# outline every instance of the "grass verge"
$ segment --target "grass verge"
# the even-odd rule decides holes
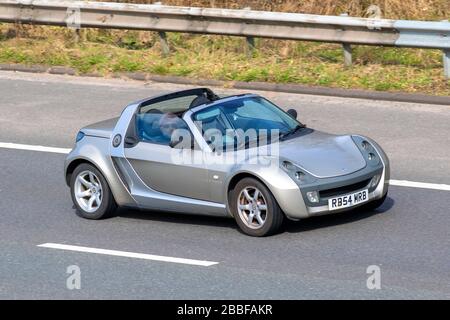
[[[355,88],[384,91],[396,91],[422,93],[438,95],[450,95],[450,81],[443,79],[442,51],[436,50],[405,49],[358,46],[354,47],[354,66],[347,69],[343,67],[343,59],[341,45],[332,44],[257,39],[257,50],[249,57],[246,51],[245,39],[220,36],[208,36],[168,33],[171,50],[170,56],[162,57],[157,35],[150,32],[95,30],[84,30],[78,42],[72,30],[54,27],[38,27],[28,28],[22,25],[18,31],[10,25],[0,25],[0,63],[40,64],[54,66],[69,66],[77,70],[80,74],[93,73],[108,76],[116,72],[146,72],[155,74],[185,76],[195,78],[243,81],[262,81],[284,83],[294,83],[344,88]]]

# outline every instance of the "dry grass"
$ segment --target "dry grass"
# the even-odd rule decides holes
[[[373,4],[379,6],[382,11],[382,16],[386,18],[401,19],[436,20],[448,19],[450,8],[450,0],[163,0],[162,3],[168,5],[206,7],[228,8],[239,9],[246,7],[251,7],[252,9],[259,10],[306,13],[328,15],[336,15],[347,12],[352,16],[364,16],[369,6]],[[159,1],[145,0],[101,0],[108,1],[130,3],[140,3],[147,4]]]
[[[383,48],[360,46],[355,48],[355,65],[348,70],[343,67],[342,49],[339,45],[304,42],[264,40],[257,40],[258,49],[252,58],[247,58],[243,39],[230,37],[189,35],[170,33],[169,38],[172,52],[168,57],[162,58],[157,36],[148,32],[146,42],[139,40],[139,32],[122,32],[119,37],[115,32],[90,30],[85,31],[85,41],[75,43],[69,31],[57,28],[42,27],[43,31],[33,38],[24,38],[16,37],[0,41],[0,63],[12,63],[73,66],[79,73],[96,73],[107,76],[117,72],[133,72],[140,71],[156,74],[186,76],[195,78],[246,81],[265,81],[283,83],[296,83],[334,87],[372,89],[370,90],[417,92],[441,95],[450,95],[450,82],[443,79],[442,54],[437,50],[428,50]]]
[[[245,40],[240,38],[172,33],[168,34],[171,52],[168,57],[162,58],[158,36],[153,32],[83,29],[80,42],[74,41],[74,32],[68,29],[54,27],[0,24],[0,63],[13,63],[59,65],[71,66],[81,73],[98,73],[106,76],[120,71],[140,71],[158,74],[168,74],[201,78],[248,81],[265,81],[285,83],[296,83],[334,87],[370,89],[374,90],[416,92],[443,95],[450,95],[450,81],[443,80],[442,53],[438,50],[426,50],[354,46],[354,66],[348,70],[343,67],[342,47],[334,44],[257,39],[257,50],[251,59],[246,55]],[[442,19],[448,12],[449,0],[369,0],[333,0],[240,1],[228,0],[165,0],[165,4],[211,7],[241,8],[247,6],[257,9],[324,14],[338,14],[346,11],[355,16],[362,16],[370,3],[375,3],[381,6],[386,17],[416,19]],[[120,1],[121,2],[152,3],[147,0]]]

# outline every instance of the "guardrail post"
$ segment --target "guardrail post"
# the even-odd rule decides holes
[[[162,52],[162,54],[164,57],[169,55],[170,51],[169,44],[168,46],[167,36],[165,32],[161,31],[159,31],[158,34],[160,39],[160,43]]]
[[[246,37],[247,51],[246,49],[247,57],[249,58],[253,57],[255,50],[255,38],[253,37]],[[242,9],[245,10],[251,10],[251,7],[246,7]]]
[[[347,69],[348,68],[352,66],[352,51],[351,44],[345,43],[341,46],[343,46],[344,60],[344,65]]]
[[[347,68],[351,67],[352,65],[352,51],[351,44],[347,43],[343,43],[342,45],[343,49],[344,61],[344,67]],[[348,13],[343,13],[339,15],[342,16],[347,17],[348,15]]]
[[[246,37],[247,49],[247,55],[249,58],[253,57],[253,55],[255,51],[255,39],[252,37]]]
[[[170,52],[169,44],[168,44],[166,32],[162,31],[158,31],[158,35],[159,37],[162,54],[163,57],[169,56]],[[162,4],[162,2],[156,2],[152,4],[154,5],[161,6]]]
[[[444,71],[444,75],[446,79],[450,79],[450,50],[444,50],[443,53],[443,59]]]
[[[69,6],[66,11],[66,17],[65,21],[68,28],[72,30],[73,38],[74,42],[76,43],[80,42],[81,34],[81,10],[79,6],[73,5],[75,6]]]

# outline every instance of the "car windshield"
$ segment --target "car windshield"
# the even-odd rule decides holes
[[[252,140],[252,136],[258,138],[262,135],[266,136],[270,136],[271,132],[275,132],[282,137],[290,134],[298,130],[303,125],[263,97],[255,96],[249,96],[222,102],[206,108],[194,113],[193,120],[202,131],[207,141],[209,135],[213,134],[217,135],[218,132],[222,135],[224,144],[229,144],[235,141],[236,133],[244,134],[247,141]]]

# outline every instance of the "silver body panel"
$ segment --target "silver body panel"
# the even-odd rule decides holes
[[[278,165],[264,166],[250,157],[241,156],[242,161],[229,164],[213,161],[215,157],[224,156],[213,152],[192,120],[190,115],[206,106],[201,106],[185,112],[183,118],[189,127],[198,146],[192,153],[199,153],[207,160],[205,165],[182,165],[173,163],[169,155],[174,150],[168,146],[141,142],[130,148],[125,147],[124,138],[138,108],[140,103],[134,103],[125,108],[120,117],[100,122],[82,129],[86,136],[78,142],[67,158],[65,164],[66,181],[69,182],[70,175],[77,163],[84,161],[94,164],[103,174],[107,180],[118,206],[132,207],[148,210],[161,210],[185,213],[221,216],[232,216],[228,203],[229,185],[237,175],[250,175],[262,181],[272,193],[286,216],[295,220],[312,216],[330,213],[326,205],[312,205],[305,201],[304,190],[320,189],[322,185],[343,186],[381,172],[381,180],[377,187],[369,193],[370,200],[380,199],[387,193],[390,171],[388,158],[379,145],[369,138],[363,137],[372,144],[381,160],[377,166],[370,167],[350,135],[339,136],[316,131],[287,140],[279,143],[279,159],[290,161],[314,177],[314,182],[304,188]],[[119,146],[113,146],[113,139],[119,135],[121,139]],[[242,151],[230,151],[236,153]]]
[[[120,118],[113,118],[111,119],[106,120],[96,123],[95,123],[83,129],[83,131],[86,135],[95,137],[110,138],[112,133],[112,128],[114,128],[117,123],[119,119]]]
[[[316,131],[296,139],[287,140],[280,143],[280,156],[295,163],[299,162],[303,169],[315,176],[319,178],[327,178],[345,175],[353,173],[364,168],[366,164],[359,150],[353,142],[350,136],[338,136]]]

